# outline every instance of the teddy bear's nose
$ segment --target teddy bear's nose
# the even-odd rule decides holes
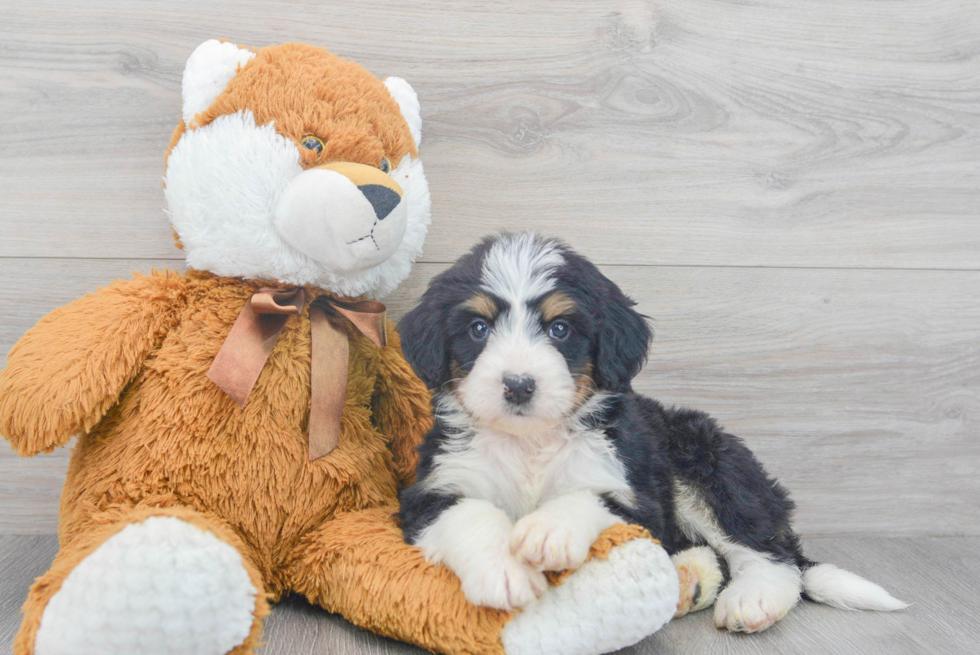
[[[368,269],[391,257],[403,240],[408,217],[404,191],[392,177],[376,167],[352,162],[333,162],[304,170],[292,178],[282,192],[273,211],[273,228],[286,244],[336,272],[349,273]]]
[[[366,184],[357,187],[370,203],[373,208],[378,220],[384,220],[399,203],[401,200],[401,196],[393,190],[385,186],[377,184]]]

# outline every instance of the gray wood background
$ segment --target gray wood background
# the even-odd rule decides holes
[[[162,154],[179,113],[182,63],[199,42],[216,36],[257,47],[293,39],[324,45],[379,74],[404,76],[420,94],[424,125],[422,152],[432,188],[435,218],[422,264],[389,301],[398,317],[431,277],[488,231],[531,228],[563,237],[603,266],[653,319],[658,338],[636,387],[661,399],[707,409],[747,441],[798,500],[798,527],[806,535],[980,535],[980,0],[808,0],[608,2],[278,2],[243,0],[211,2],[0,1],[0,6],[0,323],[0,354],[46,312],[133,270],[183,266],[162,211]],[[52,534],[68,450],[24,461],[0,445],[0,534]]]

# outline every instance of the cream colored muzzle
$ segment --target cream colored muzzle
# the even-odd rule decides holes
[[[394,254],[404,237],[407,221],[407,212],[403,189],[388,175],[375,167],[349,162],[333,162],[303,171],[289,182],[274,210],[274,226],[283,241],[331,270],[342,273],[352,273],[377,266]]]

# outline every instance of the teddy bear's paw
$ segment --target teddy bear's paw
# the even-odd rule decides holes
[[[534,512],[519,520],[514,526],[510,541],[511,552],[520,560],[539,570],[550,571],[558,571],[577,568],[587,559],[594,535],[586,533],[582,530],[576,531],[574,527],[560,517],[544,512]]]
[[[682,551],[671,558],[677,570],[680,584],[680,595],[674,618],[682,616],[690,612],[702,610],[710,606],[714,603],[723,580],[723,575],[716,554],[709,546],[699,546]]]
[[[557,586],[551,588],[535,603],[516,615],[503,629],[502,640],[507,655],[593,655],[614,651],[631,645],[660,629],[671,617],[675,610],[679,591],[676,570],[669,557],[660,545],[648,539],[638,538],[612,548],[606,560],[594,556]]]
[[[534,602],[549,587],[544,574],[506,554],[502,554],[499,558],[491,560],[474,561],[471,571],[458,571],[464,594],[471,604],[506,610],[522,608]]]
[[[238,551],[220,538],[174,516],[156,516],[128,525],[105,541],[70,572],[45,608],[35,641],[35,655],[109,655],[138,653],[142,655],[223,655],[247,640],[255,620],[254,614],[259,594]]]

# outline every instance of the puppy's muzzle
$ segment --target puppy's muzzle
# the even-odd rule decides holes
[[[289,182],[279,199],[274,212],[274,225],[277,232],[286,243],[332,270],[347,273],[363,270],[377,265],[389,258],[397,249],[403,239],[407,221],[407,212],[403,189],[389,175],[374,167],[350,162],[333,162],[303,171]]]

